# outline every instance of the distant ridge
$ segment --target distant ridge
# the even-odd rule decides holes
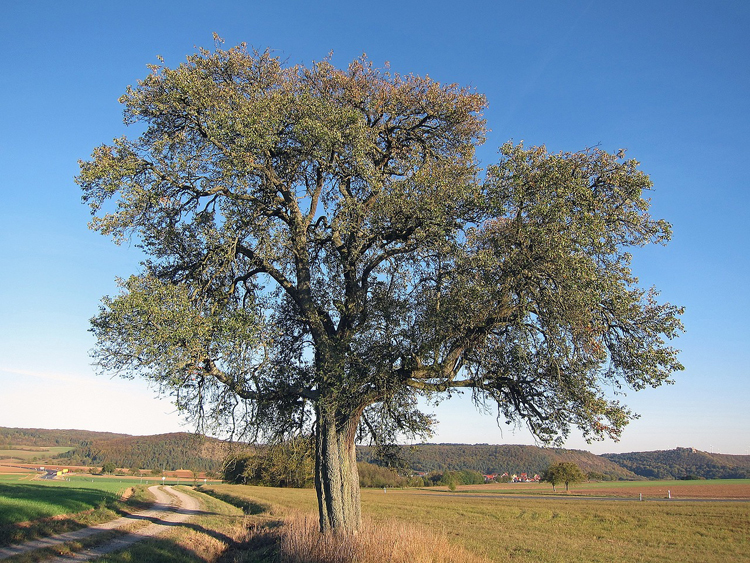
[[[726,478],[750,478],[750,456],[714,454],[689,448],[643,452],[597,455],[581,450],[520,445],[419,444],[415,446],[398,446],[399,453],[411,470],[425,472],[469,469],[484,474],[520,473],[540,474],[553,463],[571,461],[596,478],[631,480],[643,479]],[[74,448],[57,459],[63,463],[73,465],[100,466],[105,462],[111,462],[121,468],[161,469],[165,470],[188,469],[203,471],[217,471],[232,445],[223,441],[184,432],[144,436],[68,429],[62,430],[0,427],[0,448],[11,446],[65,446]],[[357,446],[358,461],[376,462],[373,447]]]
[[[100,466],[106,462],[113,462],[117,467],[129,468],[171,470],[186,469],[201,471],[218,471],[228,450],[228,445],[219,440],[188,433],[171,433],[146,436],[125,436],[112,439],[85,441],[69,452],[60,455],[60,459],[66,459],[70,464]]]
[[[470,470],[486,474],[500,474],[541,473],[554,463],[563,462],[574,462],[586,473],[593,473],[599,478],[614,480],[633,480],[644,479],[633,472],[609,460],[586,451],[555,448],[544,448],[527,445],[491,445],[445,444],[421,444],[413,446],[399,446],[399,453],[408,467],[419,472]],[[373,448],[359,447],[358,461],[376,462]]]
[[[0,427],[0,446],[71,446],[73,449],[56,457],[63,464],[101,467],[106,462],[114,463],[119,468],[131,468],[167,470],[190,469],[198,471],[218,471],[230,446],[221,440],[183,432],[144,436],[76,430],[61,430],[4,428]]]
[[[622,466],[641,476],[651,479],[678,479],[693,478],[716,479],[739,478],[745,479],[750,478],[750,456],[719,454],[714,454],[690,448],[678,448],[671,450],[664,450],[615,454],[606,454],[602,457]]]
[[[86,440],[105,440],[128,437],[129,435],[116,433],[69,429],[14,428],[10,427],[0,427],[0,448],[11,445],[22,446],[75,446]]]

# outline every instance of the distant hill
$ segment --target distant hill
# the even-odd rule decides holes
[[[710,479],[743,478],[750,478],[750,456],[719,454],[713,454],[689,448],[677,448],[673,450],[625,453],[621,454],[604,454],[603,457],[641,476],[651,479],[681,479],[695,477]]]
[[[82,442],[74,449],[58,456],[69,464],[99,466],[106,462],[113,462],[117,467],[126,468],[157,469],[168,470],[189,469],[201,471],[216,471],[220,468],[229,446],[220,440],[187,433],[171,433],[151,436],[124,436],[111,439],[100,439]]]
[[[56,429],[16,428],[0,427],[0,447],[21,446],[75,446],[87,440],[106,440],[127,437],[128,435],[124,434],[68,429]]]
[[[73,449],[56,457],[60,462],[71,465],[98,466],[110,461],[120,468],[162,469],[166,470],[191,469],[202,471],[215,471],[219,469],[230,445],[219,440],[188,433],[175,433],[145,436],[133,436],[125,434],[79,430],[56,430],[0,427],[0,447],[21,446],[29,447],[56,446],[67,446]]]
[[[414,446],[401,446],[398,451],[408,467],[416,471],[427,472],[434,471],[441,472],[467,469],[486,474],[518,473],[540,474],[552,464],[560,462],[574,462],[586,473],[596,473],[613,480],[635,480],[643,478],[607,459],[584,451],[555,448],[546,448],[524,445],[476,445],[454,444],[421,444]],[[373,449],[368,447],[359,447],[357,451],[358,461],[376,462]]]
[[[486,474],[540,473],[555,462],[575,462],[584,472],[598,474],[604,478],[627,480],[645,479],[720,478],[750,478],[750,456],[712,454],[689,448],[678,448],[674,450],[597,455],[585,451],[520,445],[421,444],[416,446],[399,446],[398,451],[408,467],[415,471],[435,472],[470,470]],[[63,430],[8,428],[0,427],[0,449],[12,446],[62,446],[74,448],[58,457],[61,462],[72,465],[100,466],[108,461],[122,468],[162,469],[166,470],[191,469],[202,471],[218,471],[231,445],[225,442],[188,433],[178,433],[144,436],[67,429]],[[358,461],[375,462],[373,448],[359,445],[357,452]]]

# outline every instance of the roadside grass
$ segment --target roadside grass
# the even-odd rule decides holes
[[[148,505],[148,494],[145,487],[133,487],[134,494],[125,501],[120,500],[122,492],[128,487],[120,483],[101,480],[74,480],[66,481],[0,482],[0,546],[8,545],[70,531],[107,521],[126,513]]]
[[[284,563],[349,563],[355,561],[359,563],[412,563],[416,562],[443,563],[486,563],[487,559],[470,552],[459,544],[451,543],[445,533],[429,529],[412,522],[407,523],[394,520],[377,521],[365,516],[360,531],[356,534],[320,535],[317,515],[309,513],[293,513],[285,518],[279,541],[279,562]]]
[[[492,498],[471,497],[459,494],[440,494],[410,490],[362,490],[363,513],[377,523],[416,524],[447,536],[450,542],[463,547],[472,553],[495,561],[540,562],[680,561],[684,563],[723,563],[727,561],[750,561],[750,512],[748,503],[695,502],[584,500],[577,498],[543,497],[530,499],[499,495]],[[210,488],[227,498],[234,495],[244,502],[275,504],[278,513],[296,509],[313,514],[316,504],[314,491],[225,485]]]

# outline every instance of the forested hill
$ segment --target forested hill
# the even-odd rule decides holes
[[[750,456],[719,454],[713,454],[689,448],[677,448],[673,450],[660,451],[638,452],[618,454],[605,454],[603,457],[641,476],[652,479],[682,479],[696,477],[710,479],[741,478],[750,478]]]
[[[517,445],[422,444],[417,446],[398,446],[398,451],[407,468],[418,472],[471,470],[486,474],[540,473],[554,463],[568,461],[576,463],[584,472],[611,479],[681,479],[693,477],[704,478],[750,478],[750,456],[713,454],[688,448],[678,448],[674,450],[597,455],[585,451]],[[230,446],[224,442],[187,433],[140,436],[79,430],[56,430],[0,427],[0,448],[12,446],[67,446],[73,448],[59,461],[71,465],[100,466],[109,461],[121,468],[162,469],[168,470],[187,469],[215,471],[219,469]],[[375,462],[373,448],[361,446],[357,448],[358,460]]]
[[[543,448],[525,445],[476,445],[454,444],[421,444],[416,446],[399,446],[399,455],[412,470],[425,472],[436,471],[441,472],[446,471],[471,470],[486,474],[519,474],[523,472],[530,474],[541,473],[554,463],[563,462],[574,462],[586,473],[593,473],[612,480],[624,479],[628,480],[643,479],[634,473],[607,459],[584,451],[555,448]],[[373,448],[361,447],[357,451],[359,461],[376,462]]]
[[[186,469],[202,471],[218,471],[228,450],[228,445],[219,440],[186,433],[167,434],[147,436],[126,436],[113,439],[84,441],[74,449],[59,456],[71,465],[101,466],[106,462],[113,462],[117,467],[126,468],[153,469],[169,470]]]
[[[4,447],[15,446],[76,446],[85,441],[98,440],[106,440],[130,437],[125,434],[68,429],[48,429],[0,427],[0,446]]]

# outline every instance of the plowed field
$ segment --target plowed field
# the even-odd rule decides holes
[[[571,494],[599,495],[608,496],[637,496],[642,493],[645,498],[667,498],[670,493],[672,498],[719,499],[750,499],[750,482],[742,483],[718,483],[713,481],[709,483],[694,482],[671,482],[667,483],[661,482],[657,483],[643,482],[636,486],[623,487],[613,486],[609,487],[604,484],[600,487],[587,486],[584,490],[574,490]]]

